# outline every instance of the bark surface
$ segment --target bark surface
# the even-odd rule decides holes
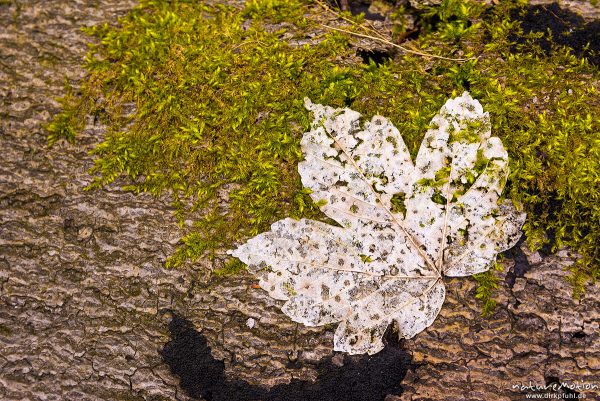
[[[215,358],[224,360],[226,376],[266,387],[289,382],[293,378],[316,379],[318,361],[331,355],[333,328],[308,328],[292,323],[248,275],[222,279],[209,278],[201,262],[187,270],[167,271],[162,267],[167,256],[171,254],[181,236],[167,199],[121,192],[118,183],[102,190],[87,192],[82,189],[92,180],[86,172],[93,162],[87,152],[102,139],[103,128],[91,120],[75,145],[61,143],[48,150],[43,126],[59,108],[54,99],[64,93],[64,78],[74,82],[84,76],[81,67],[86,40],[79,27],[106,21],[113,23],[135,3],[121,0],[67,1],[20,0],[0,3],[0,242],[0,400],[160,400],[188,398],[159,354],[169,339],[168,325],[172,310],[190,320],[207,339]],[[506,279],[502,282],[497,312],[490,318],[480,318],[480,308],[474,300],[475,283],[467,278],[447,281],[448,296],[439,318],[426,332],[403,344],[413,357],[413,367],[403,380],[404,391],[399,400],[439,400],[524,399],[524,393],[511,387],[520,382],[584,381],[600,385],[600,290],[591,286],[582,302],[573,301],[562,268],[573,260],[566,251],[548,258],[517,252],[507,260]]]

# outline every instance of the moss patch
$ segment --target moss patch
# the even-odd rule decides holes
[[[181,223],[195,212],[202,214],[185,233],[182,245],[167,263],[173,267],[207,254],[214,260],[224,260],[216,252],[267,229],[271,223],[286,216],[319,218],[319,212],[300,183],[296,165],[301,159],[299,143],[310,117],[301,104],[304,97],[337,107],[348,105],[366,115],[380,114],[389,118],[398,128],[414,157],[431,119],[447,98],[468,90],[490,112],[493,134],[500,137],[509,151],[512,167],[507,193],[529,212],[525,230],[530,245],[535,248],[570,246],[582,255],[570,278],[578,295],[584,283],[599,276],[600,210],[600,165],[598,69],[566,47],[547,40],[552,51],[540,46],[540,32],[523,32],[520,21],[529,10],[515,3],[503,3],[492,8],[453,0],[420,12],[421,34],[406,46],[433,54],[470,59],[464,62],[418,56],[400,51],[391,59],[356,56],[355,37],[321,27],[327,14],[317,5],[296,0],[252,0],[239,8],[186,1],[144,1],[124,18],[116,29],[105,25],[86,30],[99,40],[89,51],[86,67],[90,73],[79,94],[64,99],[65,110],[49,125],[50,143],[62,137],[72,140],[86,114],[94,114],[109,127],[104,141],[95,149],[94,188],[113,182],[118,177],[125,177],[132,192],[172,193]],[[345,28],[365,34],[369,30],[360,17],[345,16]],[[396,12],[395,36],[400,38],[408,31],[401,12]],[[239,271],[237,265],[220,271]]]
[[[491,315],[494,311],[496,306],[496,300],[494,299],[495,291],[498,287],[500,280],[497,274],[498,271],[502,271],[502,265],[497,263],[492,268],[485,272],[476,274],[472,277],[477,281],[478,285],[475,296],[481,303],[482,311],[482,315],[487,316]]]

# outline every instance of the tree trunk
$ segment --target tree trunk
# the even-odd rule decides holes
[[[91,120],[75,146],[63,142],[47,150],[44,125],[59,108],[54,99],[62,94],[65,76],[73,83],[84,75],[80,67],[85,51],[86,39],[78,29],[123,15],[135,2],[119,0],[85,1],[20,0],[0,3],[0,134],[1,149],[0,172],[0,398],[5,400],[46,399],[74,400],[161,399],[189,399],[163,358],[177,339],[168,322],[176,315],[191,321],[217,360],[223,360],[224,377],[240,388],[251,385],[267,398],[275,399],[263,389],[278,385],[282,395],[291,379],[336,381],[330,373],[349,365],[360,381],[360,365],[373,370],[377,359],[331,355],[333,327],[307,328],[289,321],[248,275],[220,279],[210,278],[202,261],[188,270],[167,271],[162,266],[181,236],[167,199],[122,192],[117,184],[92,192],[82,190],[92,180],[86,171],[93,163],[88,151],[103,138],[103,127]],[[573,301],[562,268],[572,260],[565,252],[542,259],[538,254],[515,253],[515,258],[507,260],[506,279],[502,282],[498,307],[492,318],[482,318],[474,296],[475,284],[472,279],[449,279],[447,300],[435,324],[412,340],[403,341],[392,362],[407,365],[398,375],[398,400],[441,400],[524,399],[524,392],[511,386],[521,382],[584,381],[600,385],[599,289],[591,286],[583,302]],[[295,384],[294,391],[303,391],[312,385]]]

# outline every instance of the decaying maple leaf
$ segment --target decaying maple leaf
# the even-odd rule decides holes
[[[448,100],[431,122],[414,165],[398,130],[385,117],[375,116],[361,128],[358,113],[349,109],[335,109],[306,101],[306,106],[315,116],[311,131],[305,133],[301,145],[306,159],[298,165],[303,185],[312,190],[311,197],[320,204],[323,212],[338,223],[340,227],[306,219],[284,219],[273,224],[270,231],[254,237],[231,253],[249,266],[249,270],[260,277],[260,286],[276,299],[286,301],[281,310],[293,320],[311,326],[340,322],[334,337],[334,349],[354,354],[375,353],[383,349],[382,336],[390,323],[394,322],[401,337],[410,338],[433,323],[446,297],[442,276],[466,276],[485,271],[494,263],[498,253],[512,247],[520,237],[525,215],[517,211],[510,201],[498,202],[508,174],[508,156],[499,138],[490,136],[490,122],[480,103],[465,92],[462,96]]]

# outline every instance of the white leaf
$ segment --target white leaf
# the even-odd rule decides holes
[[[377,116],[360,128],[360,114],[349,109],[335,109],[306,101],[306,106],[315,116],[311,131],[305,133],[301,145],[306,159],[298,165],[303,185],[312,190],[311,196],[315,202],[327,202],[320,208],[341,227],[305,219],[300,220],[284,219],[273,224],[270,231],[257,236],[230,253],[246,263],[251,271],[260,278],[260,286],[274,298],[285,301],[282,311],[295,321],[311,326],[340,322],[334,336],[334,349],[354,354],[379,352],[383,347],[382,336],[389,324],[394,322],[401,336],[409,339],[433,323],[446,297],[442,276],[465,276],[488,270],[500,252],[512,247],[520,237],[525,215],[518,212],[508,200],[498,204],[508,173],[508,156],[499,138],[490,136],[490,121],[479,102],[465,92],[462,96],[448,101],[433,119],[414,164],[398,130],[385,117]]]

